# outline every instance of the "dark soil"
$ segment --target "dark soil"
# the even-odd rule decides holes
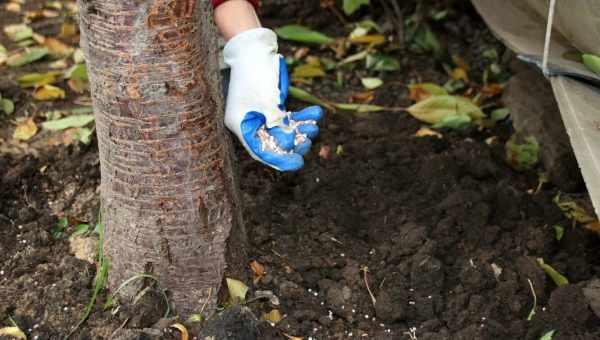
[[[279,307],[260,300],[248,304],[256,316],[277,308],[285,315],[274,330],[262,322],[257,339],[285,339],[284,334],[312,339],[417,339],[421,340],[538,339],[550,330],[557,330],[554,340],[577,339],[600,339],[600,321],[590,306],[595,300],[583,290],[600,273],[597,237],[571,225],[552,201],[558,190],[546,184],[538,193],[536,173],[516,173],[506,164],[504,142],[511,132],[509,123],[487,131],[443,132],[443,138],[413,136],[422,125],[405,113],[377,113],[367,114],[329,113],[323,122],[321,135],[301,172],[283,175],[263,167],[239,151],[245,216],[251,244],[251,258],[266,266],[267,274],[257,285],[250,284],[252,297],[257,290],[270,290],[280,299]],[[61,339],[79,320],[92,293],[95,265],[72,257],[67,237],[56,239],[50,234],[61,216],[94,224],[98,208],[99,167],[95,141],[91,146],[60,146],[31,155],[0,153],[0,321],[9,326],[9,316],[33,339]],[[90,318],[72,338],[83,339],[107,339],[115,332],[119,339],[170,338],[174,335],[160,334],[165,324],[157,307],[121,311],[115,315],[101,309],[108,292],[102,292]],[[386,85],[377,90],[375,103],[396,108],[410,104],[404,84],[412,80],[443,82],[449,78],[430,56],[407,53],[402,55],[403,70],[383,75]],[[471,66],[481,67],[481,50],[499,45],[470,7],[436,27],[452,50],[460,51]],[[353,92],[361,90],[359,78],[353,77],[342,91],[334,86],[332,78],[314,85],[310,91],[331,99],[346,101]],[[558,288],[535,262],[539,257],[570,279],[569,285]],[[335,15],[323,11],[310,19],[321,31],[337,31]],[[1,118],[3,139],[10,135],[12,117]],[[568,227],[561,241],[555,239],[554,226],[558,224]],[[534,302],[531,286],[538,300],[532,321],[527,321]],[[317,154],[323,146],[332,149],[327,159]],[[290,54],[297,48],[286,43],[281,49]],[[491,136],[499,137],[491,145],[484,141]],[[292,109],[302,106],[299,102],[291,102]],[[265,11],[277,12],[276,6]]]

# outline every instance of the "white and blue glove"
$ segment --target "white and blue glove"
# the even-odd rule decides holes
[[[278,54],[277,35],[267,28],[257,28],[245,31],[235,36],[225,45],[224,52],[225,63],[232,68],[226,103],[225,124],[238,138],[245,148],[254,159],[280,171],[293,171],[302,168],[304,164],[303,156],[311,147],[311,141],[320,132],[317,123],[324,113],[320,106],[312,106],[298,112],[287,112],[284,105],[288,92],[289,82],[287,69],[284,58]]]

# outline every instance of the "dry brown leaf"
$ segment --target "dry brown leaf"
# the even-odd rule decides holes
[[[318,154],[319,156],[320,157],[324,159],[329,159],[331,152],[331,147],[326,145],[325,145],[321,147]]]
[[[350,101],[350,102],[357,103],[366,104],[372,102],[374,99],[374,91],[363,91],[365,92],[360,92],[352,94]]]
[[[495,83],[490,83],[492,84],[487,84],[481,88],[481,93],[487,97],[493,97],[498,95],[502,93],[504,89],[502,85]]]
[[[436,137],[440,139],[444,138],[443,137],[443,135],[437,131],[431,129],[426,127],[422,127],[415,133],[415,137],[428,137],[426,136]]]
[[[13,134],[13,138],[19,140],[28,140],[32,138],[37,132],[38,128],[34,120],[30,116],[30,118],[24,120],[18,123],[15,130]]]
[[[254,259],[251,263],[250,261],[250,267],[254,274],[254,276],[253,281],[255,285],[260,281],[265,274],[266,272],[264,266]]]
[[[176,323],[170,326],[170,327],[178,330],[181,334],[181,340],[189,340],[189,334],[187,329],[183,324],[179,323]]]
[[[436,84],[432,83],[419,83],[415,84],[408,85],[409,89],[409,95],[410,99],[416,102],[419,102],[428,98],[432,96],[439,95],[444,95],[448,94],[446,90],[442,87]]]
[[[58,87],[51,85],[46,84],[35,89],[33,93],[33,97],[38,100],[43,101],[47,101],[65,98],[65,91]]]
[[[600,235],[600,221],[596,220],[596,221],[589,223],[588,223],[584,225],[584,229],[596,233],[599,237]]]

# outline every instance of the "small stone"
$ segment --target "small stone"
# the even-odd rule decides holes
[[[77,235],[69,238],[70,246],[70,250],[74,255],[78,259],[94,264],[97,253],[98,247],[98,242],[97,238],[91,236],[87,237]]]

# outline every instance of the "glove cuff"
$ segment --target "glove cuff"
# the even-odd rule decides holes
[[[278,47],[276,33],[269,29],[265,28],[256,28],[254,29],[250,29],[236,35],[228,41],[224,48],[224,58],[226,63],[230,66],[237,60],[248,54],[248,51],[264,51],[264,53],[273,55],[277,53]]]

